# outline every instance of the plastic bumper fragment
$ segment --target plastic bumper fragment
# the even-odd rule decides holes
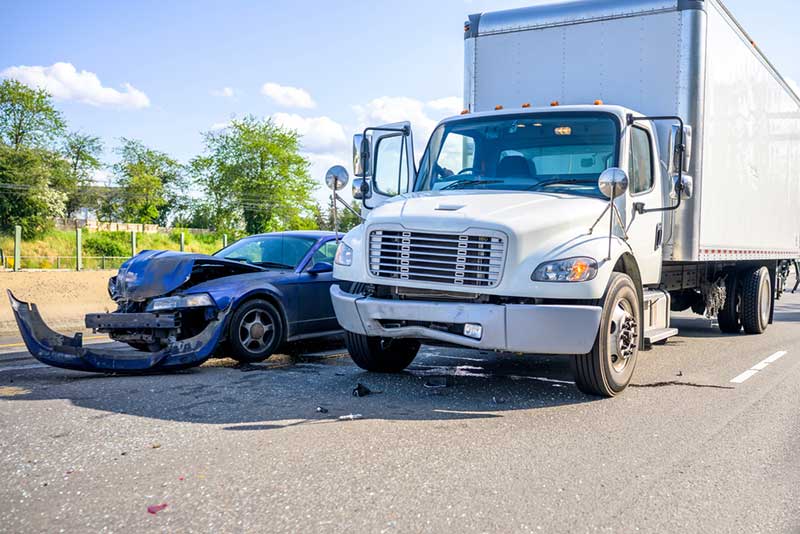
[[[69,337],[48,328],[43,320],[36,305],[18,300],[11,291],[7,290],[13,311],[24,342],[30,353],[40,362],[56,367],[73,370],[106,373],[132,374],[178,370],[200,365],[212,355],[222,335],[223,327],[229,309],[223,310],[196,336],[183,340],[173,342],[158,352],[149,352],[126,348],[96,349],[84,346],[81,332]]]

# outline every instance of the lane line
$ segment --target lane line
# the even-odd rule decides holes
[[[732,383],[741,384],[756,374],[781,358],[787,354],[787,351],[778,351],[754,365],[751,368],[729,381]]]

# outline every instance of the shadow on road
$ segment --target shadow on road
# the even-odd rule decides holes
[[[271,430],[306,424],[346,424],[339,419],[424,420],[459,420],[501,417],[504,411],[552,407],[598,400],[581,394],[572,383],[568,358],[482,353],[427,347],[406,371],[395,375],[368,373],[358,368],[342,352],[320,356],[277,356],[264,364],[241,366],[228,359],[210,361],[198,368],[166,375],[132,376],[107,376],[52,369],[0,374],[0,386],[10,382],[26,391],[0,400],[7,402],[44,400],[66,400],[78,407],[104,412],[103,417],[124,414],[155,419],[225,426],[225,430],[242,431]],[[358,383],[372,391],[365,397],[356,397],[351,393]]]

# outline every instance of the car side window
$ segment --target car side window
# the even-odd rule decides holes
[[[336,241],[332,240],[325,243],[312,255],[312,259],[310,263],[310,267],[319,262],[333,263],[338,245]]]
[[[653,162],[650,135],[646,130],[637,127],[633,127],[631,137],[631,149],[629,170],[630,188],[632,194],[642,193],[652,188],[653,184]]]

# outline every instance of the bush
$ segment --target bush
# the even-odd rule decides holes
[[[130,238],[129,234],[125,232],[108,232],[102,233],[98,232],[87,236],[84,242],[84,248],[88,255],[101,256],[110,256],[125,257],[130,256],[131,251],[129,242]]]

